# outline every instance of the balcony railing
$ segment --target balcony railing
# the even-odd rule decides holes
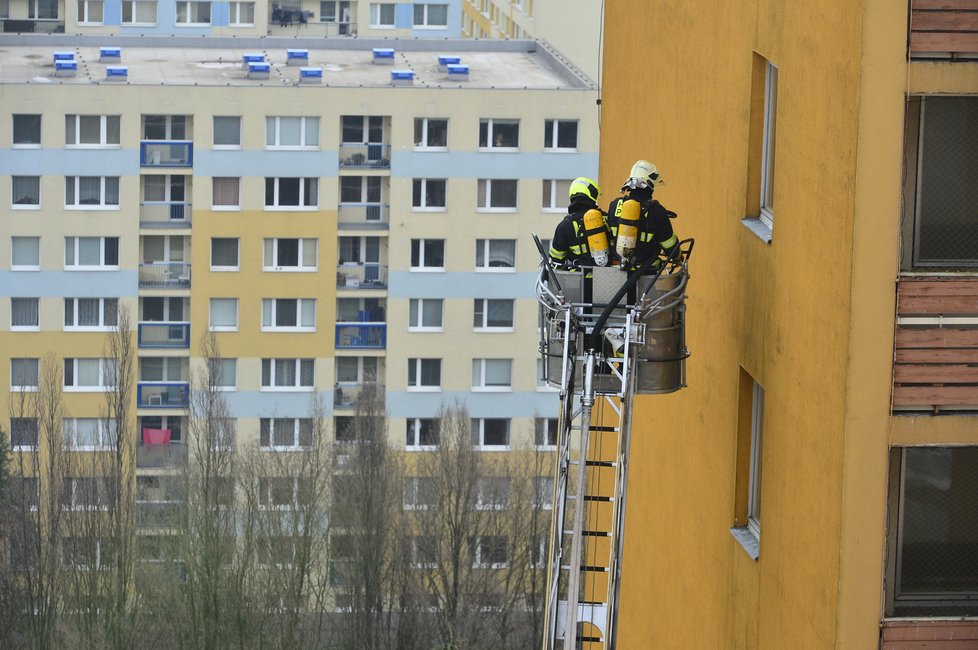
[[[15,19],[5,18],[0,20],[2,24],[2,32],[7,33],[65,33],[65,21],[60,19]]]
[[[188,457],[188,446],[183,444],[141,444],[136,445],[136,468],[176,468],[184,466]]]
[[[137,327],[138,348],[165,348],[188,349],[190,342],[190,322],[140,322]]]
[[[387,287],[387,265],[368,263],[360,265],[345,264],[337,267],[337,289],[383,289]]]
[[[912,0],[911,5],[910,32],[909,39],[911,56],[955,58],[959,55],[978,54],[978,5],[972,0]]]
[[[335,325],[335,348],[340,349],[384,349],[386,345],[386,324],[380,323],[343,323]]]
[[[140,141],[140,163],[142,167],[192,167],[193,161],[193,141]]]
[[[183,508],[183,501],[144,502],[136,501],[136,523],[139,528],[176,528],[180,525]]]
[[[137,406],[149,408],[185,408],[189,406],[189,382],[137,382]]]
[[[389,206],[378,203],[341,203],[338,207],[338,228],[343,229],[387,229],[389,222]]]
[[[148,201],[140,204],[140,226],[144,227],[173,228],[191,227],[192,205],[188,202],[164,202]]]
[[[375,395],[384,395],[384,385],[376,383],[357,384],[351,383],[337,383],[335,388],[334,403],[334,408],[340,408],[351,409],[355,406],[357,399],[364,390],[371,389]]]
[[[342,144],[339,148],[339,166],[345,168],[390,168],[390,144]]]
[[[928,410],[936,413],[942,410],[959,409],[978,410],[978,291],[978,278],[907,278],[900,279],[898,286],[897,323],[895,338],[893,404],[894,410]]]
[[[191,267],[190,263],[178,262],[169,262],[160,261],[139,264],[139,283],[141,288],[189,288]]]

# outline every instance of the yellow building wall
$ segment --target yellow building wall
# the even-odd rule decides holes
[[[786,648],[875,647],[880,611],[894,280],[896,275],[903,107],[905,5],[879,2],[784,3],[761,0],[735,3],[606,3],[600,157],[602,187],[617,188],[636,158],[653,160],[666,179],[656,198],[680,215],[673,223],[680,237],[696,237],[687,307],[688,388],[674,395],[636,398],[622,580],[620,647],[693,648]],[[750,203],[748,174],[753,60],[757,54],[779,67],[773,241],[767,244],[741,224]],[[754,562],[728,532],[734,524],[739,377],[742,369],[765,388],[761,553]],[[651,43],[648,70],[636,69],[636,44]]]

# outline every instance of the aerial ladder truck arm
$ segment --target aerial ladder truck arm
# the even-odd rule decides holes
[[[549,547],[543,650],[611,650],[615,648],[633,395],[671,393],[685,386],[685,293],[693,239],[680,242],[665,259],[653,258],[629,273],[617,267],[588,267],[574,271],[553,270],[539,239],[533,235],[543,259],[537,293],[545,324],[540,346],[546,382],[561,390],[554,482],[554,507]]]

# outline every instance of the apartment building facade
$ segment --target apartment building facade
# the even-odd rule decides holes
[[[603,76],[601,182],[613,186],[637,157],[655,161],[667,182],[655,194],[678,214],[676,232],[697,239],[688,302],[689,388],[674,395],[636,399],[622,585],[621,646],[681,648],[904,648],[976,644],[974,596],[978,595],[975,394],[972,357],[975,335],[974,115],[978,77],[972,34],[973,2],[828,2],[822,4],[608,3]],[[634,83],[635,44],[654,33],[654,74],[647,85]]]

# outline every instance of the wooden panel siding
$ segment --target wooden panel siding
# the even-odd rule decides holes
[[[882,623],[881,650],[932,650],[936,649],[947,650],[974,650],[978,645],[978,620],[934,620],[889,620]]]
[[[907,279],[898,281],[897,310],[898,323],[895,334],[892,405],[894,409],[931,410],[938,411],[942,408],[978,410],[978,279],[945,278]]]
[[[930,55],[943,54],[953,58],[957,55],[978,53],[978,0],[912,0],[911,7],[909,43],[911,55],[918,54]]]

